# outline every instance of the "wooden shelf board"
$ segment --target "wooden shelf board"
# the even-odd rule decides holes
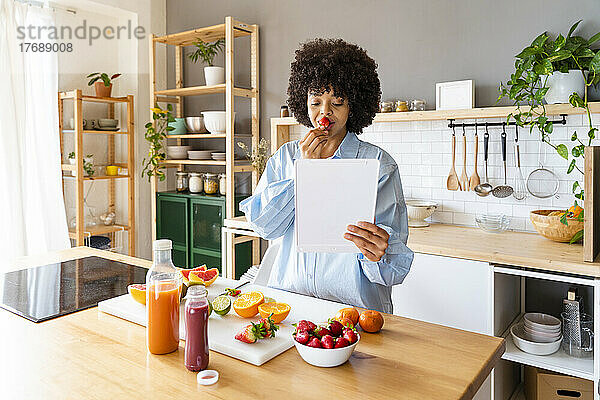
[[[196,160],[182,159],[180,160],[166,160],[162,161],[163,164],[172,165],[174,164],[177,165],[226,165],[226,161],[204,160]]]
[[[516,107],[512,106],[503,106],[501,107],[491,107],[455,110],[439,110],[421,111],[403,112],[377,113],[373,122],[391,122],[416,121],[459,119],[498,118],[505,117],[509,114],[516,111]],[[586,112],[584,108],[575,108],[568,104],[552,104],[546,106],[546,112],[548,115],[573,114],[582,114]],[[284,117],[282,118],[271,118],[272,124],[279,125],[297,125],[298,123],[294,117]],[[590,102],[590,109],[592,113],[600,113],[600,102]],[[521,107],[521,111],[526,111],[529,107]]]
[[[593,358],[587,359],[582,359],[569,356],[561,348],[556,353],[545,356],[532,355],[524,352],[517,348],[512,339],[509,327],[503,335],[506,343],[506,349],[502,357],[502,359],[536,367],[568,375],[590,380],[594,380],[594,363]],[[511,326],[523,320],[521,315]]]
[[[130,228],[126,225],[115,224],[113,225],[98,225],[94,227],[84,227],[84,234],[92,236],[93,235],[101,235],[116,232],[123,230],[128,231]],[[74,228],[69,228],[69,237],[72,239],[76,239],[76,233]]]
[[[211,26],[157,37],[153,38],[155,42],[173,45],[188,46],[193,44],[197,39],[201,39],[206,42],[213,42],[219,39],[225,38],[225,23]],[[241,37],[250,35],[254,30],[253,26],[238,21],[234,21],[233,29],[234,33],[234,37]]]
[[[128,99],[127,97],[99,97],[87,95],[82,95],[81,98],[84,101],[94,102],[109,103],[127,103]],[[70,91],[68,92],[60,92],[60,99],[76,99],[76,91]]]
[[[113,176],[105,175],[94,175],[96,176],[89,177],[87,176],[82,179],[87,180],[93,181],[91,180],[102,180],[117,179],[128,178],[131,176],[129,175],[117,175]],[[75,176],[67,175],[63,175],[63,178],[76,178]]]
[[[83,133],[88,134],[124,134],[126,135],[130,133],[127,131],[113,131],[93,130],[83,130]],[[75,133],[75,130],[69,129],[63,129],[62,132],[65,133]]]
[[[212,139],[225,138],[228,136],[225,134],[221,134],[199,133],[201,134],[195,133],[188,133],[190,134],[168,135],[167,136],[168,139]],[[250,134],[235,134],[234,137],[239,138],[250,138],[253,136]]]
[[[154,91],[155,96],[189,96],[209,94],[226,93],[226,84],[218,84],[220,85],[205,86],[201,86],[178,88]],[[233,92],[234,92],[234,96],[250,98],[255,97],[257,94],[256,90],[243,88],[234,87]]]

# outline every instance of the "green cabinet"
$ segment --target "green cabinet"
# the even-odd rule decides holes
[[[215,196],[186,193],[178,193],[174,191],[157,192],[157,239],[167,238],[173,241],[173,261],[176,266],[184,268],[190,268],[205,264],[210,267],[217,267],[221,272],[222,251],[221,230],[226,213],[225,208],[225,196]],[[252,247],[250,242],[236,245],[236,271],[240,276],[251,264]],[[241,215],[238,203],[248,196],[241,195],[236,197],[235,204],[236,216]]]

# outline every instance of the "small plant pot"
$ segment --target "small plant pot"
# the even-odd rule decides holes
[[[205,81],[207,86],[219,85],[225,83],[225,77],[224,72],[225,72],[223,67],[218,67],[212,66],[210,67],[204,67]]]
[[[112,86],[112,82],[107,88],[102,80],[101,80],[94,82],[95,93],[96,91],[96,97],[111,97]]]
[[[569,98],[572,93],[577,92],[582,97],[584,96],[585,84],[583,76],[580,70],[569,70],[568,74],[556,71],[547,77],[546,86],[549,88],[544,98],[548,104],[569,103]]]
[[[92,165],[93,165],[93,157],[84,157],[84,163],[88,163]],[[69,163],[72,165],[76,165],[76,159],[72,158],[69,158]],[[71,171],[71,175],[74,176],[76,176],[76,171]],[[84,176],[88,176],[88,175],[84,169],[83,174],[84,172]]]

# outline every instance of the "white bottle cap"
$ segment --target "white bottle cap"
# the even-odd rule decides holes
[[[211,385],[217,382],[219,378],[219,374],[217,371],[213,370],[203,370],[197,374],[197,380],[198,384],[203,385]]]
[[[155,240],[153,243],[153,249],[154,251],[161,250],[171,250],[172,248],[172,241],[169,239],[158,239],[160,240]]]

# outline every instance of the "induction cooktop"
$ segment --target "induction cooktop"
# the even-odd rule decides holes
[[[140,267],[109,260],[98,257],[88,257],[79,259],[36,267],[0,274],[0,307],[34,322],[40,322],[95,306],[101,301],[127,293],[127,286],[132,283],[144,283],[147,269]]]

